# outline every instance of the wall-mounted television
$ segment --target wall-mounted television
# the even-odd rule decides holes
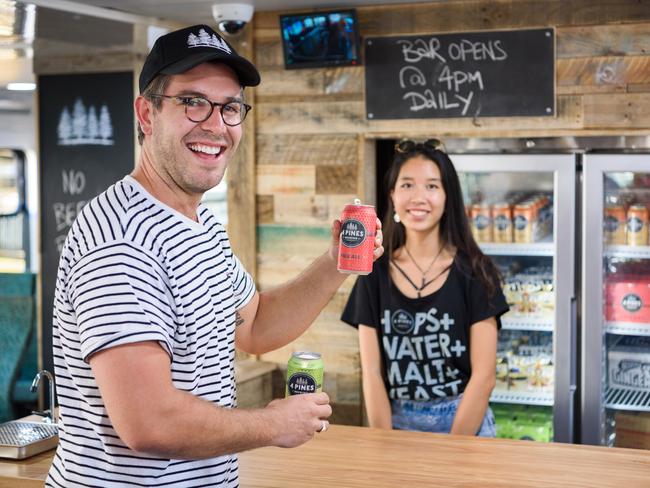
[[[280,26],[282,38],[285,65],[286,69],[309,68],[331,66],[354,65],[360,64],[360,46],[356,10],[335,10],[300,14],[289,14],[280,16]]]

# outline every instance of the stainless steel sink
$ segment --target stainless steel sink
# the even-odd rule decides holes
[[[4,458],[23,459],[56,447],[58,440],[58,428],[55,424],[40,422],[12,421],[0,424],[0,457]]]

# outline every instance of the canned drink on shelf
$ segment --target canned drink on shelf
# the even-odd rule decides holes
[[[479,242],[492,242],[493,238],[492,233],[492,225],[490,205],[484,202],[472,205],[472,218],[471,225],[475,238]]]
[[[373,263],[374,242],[376,231],[376,215],[374,207],[369,205],[361,205],[360,200],[355,199],[354,204],[345,205],[341,218],[341,230],[339,242],[339,251],[337,268],[341,273],[367,275],[372,271]]]
[[[534,242],[534,226],[536,218],[536,208],[532,202],[528,201],[517,204],[514,208],[513,213],[514,231],[513,231],[515,243],[530,243]]]
[[[631,246],[644,246],[648,244],[648,220],[649,214],[648,209],[645,205],[639,204],[635,204],[630,206],[627,212],[627,244]]]
[[[604,228],[604,239],[606,244],[617,245],[625,245],[627,242],[626,230],[627,224],[627,218],[625,209],[622,205],[614,204],[608,204],[605,209]]]
[[[513,239],[512,210],[511,206],[506,202],[498,202],[493,205],[492,215],[493,221],[493,232],[494,242],[501,243],[511,243]]]
[[[321,354],[316,352],[301,351],[293,353],[288,363],[285,396],[321,392],[322,388],[324,366]]]
[[[540,197],[540,213],[538,219],[540,222],[540,229],[539,240],[543,239],[548,235],[552,233],[553,215],[552,216],[553,209],[551,200],[548,195],[542,194]]]

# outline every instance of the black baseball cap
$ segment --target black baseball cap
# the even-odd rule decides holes
[[[144,63],[139,79],[139,89],[141,94],[157,74],[180,74],[208,61],[224,63],[233,69],[237,75],[242,86],[257,86],[260,82],[260,76],[254,65],[246,59],[238,55],[234,49],[218,34],[210,27],[206,25],[196,25],[168,33],[158,38],[155,42]]]

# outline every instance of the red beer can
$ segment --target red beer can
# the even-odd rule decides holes
[[[367,275],[372,271],[373,263],[374,240],[376,232],[376,215],[374,207],[369,205],[361,205],[360,200],[355,199],[353,204],[349,204],[345,206],[341,216],[341,230],[339,242],[339,251],[337,268],[341,273]]]

